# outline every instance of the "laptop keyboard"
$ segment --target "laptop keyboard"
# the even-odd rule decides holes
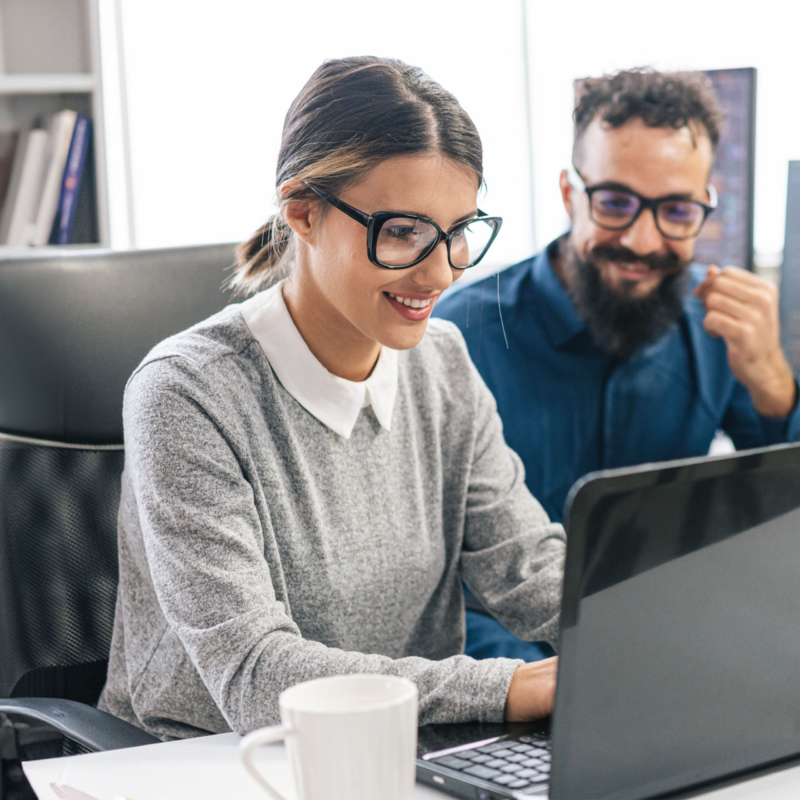
[[[495,784],[506,789],[524,793],[525,789],[535,789],[539,794],[546,785],[549,779],[551,761],[550,742],[545,737],[529,736],[520,736],[519,739],[499,741],[429,760],[434,763]]]

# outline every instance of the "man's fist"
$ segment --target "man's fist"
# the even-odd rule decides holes
[[[797,402],[797,387],[794,376],[781,348],[777,289],[770,283],[745,270],[734,267],[721,268],[709,266],[705,280],[693,291],[707,311],[703,326],[711,336],[723,338],[727,346],[729,364],[734,376],[748,389],[758,414],[776,418],[786,416],[792,412]]]

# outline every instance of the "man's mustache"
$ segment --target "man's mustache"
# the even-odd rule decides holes
[[[640,255],[627,248],[604,245],[598,245],[589,252],[589,260],[593,261],[600,260],[622,263],[636,263],[646,265],[650,271],[674,272],[684,268],[685,262],[676,255],[672,253],[664,255],[656,254]]]

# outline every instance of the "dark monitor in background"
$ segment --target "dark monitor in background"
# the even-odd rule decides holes
[[[756,68],[739,68],[735,69],[705,71],[718,95],[725,119],[712,173],[711,180],[719,195],[719,207],[707,220],[695,248],[695,260],[701,263],[753,269],[754,171],[755,147]]]
[[[800,161],[789,161],[785,238],[781,277],[780,308],[782,340],[783,348],[794,370],[800,373]]]

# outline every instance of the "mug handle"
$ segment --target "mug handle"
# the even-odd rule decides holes
[[[256,749],[266,744],[282,740],[295,733],[291,727],[278,725],[257,730],[246,735],[240,743],[239,753],[241,761],[253,779],[275,800],[286,800],[283,796],[276,791],[256,768],[252,762],[253,755]]]

